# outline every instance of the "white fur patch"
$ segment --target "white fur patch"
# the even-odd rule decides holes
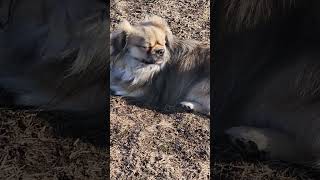
[[[187,108],[191,110],[193,110],[195,106],[192,102],[188,102],[184,101],[180,103],[181,106],[182,104],[182,106]]]
[[[234,140],[238,139],[245,142],[251,141],[255,142],[259,150],[265,150],[268,146],[268,140],[266,136],[264,134],[257,130],[253,128],[244,127],[240,126],[241,127],[234,127],[227,130],[226,133],[231,139],[231,141],[236,141]]]

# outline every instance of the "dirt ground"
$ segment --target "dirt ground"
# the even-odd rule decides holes
[[[214,142],[214,148],[210,150],[209,143],[210,145],[210,123],[208,118],[181,111],[173,107],[163,110],[157,110],[153,108],[144,108],[137,105],[128,104],[124,99],[112,96],[110,104],[111,136],[111,179],[207,179],[211,178],[216,179],[272,180],[277,179],[283,180],[316,179],[317,175],[310,169],[275,161],[267,161],[257,157],[249,157],[233,149],[227,141]],[[115,28],[117,23],[124,18],[133,23],[141,20],[148,14],[155,14],[164,17],[167,21],[173,32],[173,34],[183,39],[190,38],[209,43],[210,31],[210,0],[195,0],[197,1],[185,0],[174,1],[166,0],[115,0],[111,2],[111,30]],[[213,151],[215,161],[212,164],[211,175],[209,165],[210,151]]]
[[[79,129],[79,119],[74,119],[71,122],[66,115],[61,115],[49,113],[41,113],[29,110],[12,110],[0,109],[0,179],[16,180],[35,179],[69,180],[76,179],[106,179],[107,175],[105,171],[107,167],[107,149],[95,140],[101,139],[101,128],[86,126],[86,129]],[[80,132],[87,132],[91,131],[91,134],[81,133]],[[74,132],[78,129],[78,133]]]

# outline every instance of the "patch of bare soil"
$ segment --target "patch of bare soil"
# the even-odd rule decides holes
[[[132,179],[180,179],[184,177],[188,179],[208,179],[209,171],[209,122],[207,118],[188,113],[176,112],[170,107],[160,111],[153,109],[141,108],[135,105],[129,105],[123,98],[111,98],[111,110],[110,114],[111,126],[111,175],[112,179],[123,179],[127,178]]]
[[[232,148],[226,139],[215,143],[213,149],[209,149],[210,138],[209,134],[210,130],[209,125],[210,123],[208,118],[180,111],[174,107],[169,107],[164,110],[157,110],[150,107],[148,108],[130,104],[122,98],[112,96],[110,104],[111,136],[111,179],[209,179],[209,152],[213,151],[215,162],[212,162],[212,171],[211,178],[217,179],[254,180],[271,180],[278,179],[283,180],[316,179],[317,175],[310,169],[281,162],[269,161],[264,160],[258,157],[249,157]],[[146,15],[153,14],[158,15],[165,18],[172,30],[174,35],[184,39],[190,38],[209,43],[210,29],[210,0],[181,0],[177,1],[165,0],[113,0],[111,3],[111,30],[113,30],[123,17],[133,23],[142,20]]]

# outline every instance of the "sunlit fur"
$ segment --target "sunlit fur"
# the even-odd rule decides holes
[[[111,53],[110,76],[110,87],[114,94],[124,96],[135,98],[144,102],[158,105],[175,104],[181,103],[182,105],[205,114],[209,114],[210,110],[210,55],[209,47],[199,42],[192,40],[180,40],[173,36],[165,20],[157,16],[146,17],[145,20],[135,25],[131,25],[128,21],[124,20],[116,31],[111,34]],[[160,64],[154,63],[145,63],[142,59],[148,59],[152,54],[153,48],[163,48],[165,51]],[[150,52],[138,48],[141,46],[145,46],[145,42],[151,46]]]

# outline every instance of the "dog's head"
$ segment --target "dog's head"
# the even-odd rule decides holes
[[[157,16],[146,17],[145,20],[135,25],[131,25],[127,20],[125,20],[119,24],[119,29],[111,33],[110,40],[111,41],[110,48],[111,61],[110,68],[110,76],[111,90],[118,92],[114,94],[126,96],[139,88],[143,88],[144,84],[152,78],[154,74],[160,71],[170,59],[170,48],[172,48],[173,38],[172,33],[165,20]]]
[[[157,16],[153,16],[147,18],[143,21],[136,25],[131,25],[126,19],[119,25],[119,29],[111,34],[111,56],[116,55],[120,53],[124,53],[125,58],[134,61],[136,61],[141,64],[148,65],[152,64],[161,66],[167,62],[170,56],[169,49],[171,46],[173,37],[171,31],[168,26],[165,20]]]

